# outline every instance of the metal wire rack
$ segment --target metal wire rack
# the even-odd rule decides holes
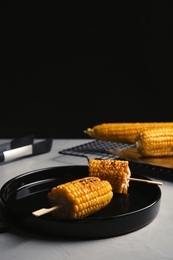
[[[66,149],[62,150],[59,152],[60,154],[73,155],[83,157],[92,158],[106,159],[118,157],[109,153],[107,150],[111,148],[111,149],[115,149],[126,148],[133,146],[133,144],[119,143],[115,142],[111,142],[99,140],[95,140],[87,143]]]

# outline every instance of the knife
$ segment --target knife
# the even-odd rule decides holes
[[[34,144],[34,143],[9,150],[8,150],[1,152],[0,153],[0,163],[5,163],[10,161],[19,159],[25,157],[37,155],[49,152],[51,149],[53,140],[54,139],[50,138],[43,141],[38,142]]]
[[[16,138],[7,143],[1,144],[0,147],[0,152],[2,152],[12,149],[27,145],[31,144],[32,142],[33,144],[34,136],[35,135],[31,135],[23,137],[19,138]]]

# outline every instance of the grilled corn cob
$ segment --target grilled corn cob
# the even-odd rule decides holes
[[[129,179],[131,175],[131,171],[130,170],[128,161],[118,160],[111,160],[113,159],[107,160],[100,160],[94,159],[89,161],[88,165],[89,169],[89,176],[95,176],[100,178],[100,179],[109,181],[113,189],[113,192],[118,193],[127,194],[128,192],[129,183]]]
[[[105,123],[97,125],[92,128],[87,128],[84,132],[93,138],[101,140],[116,142],[129,143],[135,143],[135,140],[139,134],[145,130],[154,129],[165,127],[169,127],[173,129],[173,122],[124,122],[122,123]]]
[[[139,135],[136,139],[136,147],[139,153],[143,156],[156,157],[169,156],[173,156],[173,129],[171,128],[161,128],[157,129],[149,130],[144,131],[141,133]]]
[[[112,185],[107,181],[102,180],[96,177],[87,177],[79,179],[73,181],[62,184],[52,188],[48,194],[48,198],[52,206],[58,205],[59,207],[55,210],[51,212],[52,216],[59,218],[70,219],[74,219],[83,218],[92,214],[100,210],[109,204],[113,196]]]

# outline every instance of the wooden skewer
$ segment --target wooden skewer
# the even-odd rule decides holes
[[[128,180],[133,181],[143,182],[151,184],[161,185],[164,183],[151,180],[148,180],[136,178],[130,178],[132,177],[128,178]]]
[[[38,210],[32,212],[32,216],[33,215],[38,217],[51,212],[57,209],[59,206],[57,205],[58,206],[54,206],[50,208],[42,208]]]

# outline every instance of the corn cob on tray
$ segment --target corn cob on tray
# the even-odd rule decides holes
[[[116,142],[129,143],[135,143],[135,141],[139,134],[145,130],[148,130],[162,128],[169,128],[173,129],[173,122],[124,122],[122,123],[105,123],[93,126],[92,128],[88,128],[83,132],[85,133],[89,136],[96,139],[100,140]]]
[[[110,202],[102,209],[92,214],[80,219],[56,219],[51,214],[47,214],[40,217],[35,217],[30,213],[39,208],[49,207],[50,205],[47,195],[53,187],[78,180],[77,179],[88,177],[88,166],[82,166],[70,166],[52,167],[31,172],[25,173],[14,178],[2,186],[0,193],[0,197],[4,208],[9,219],[10,223],[28,232],[33,233],[61,238],[82,239],[93,239],[111,237],[125,234],[139,229],[144,227],[152,221],[153,221],[159,212],[161,196],[161,191],[158,186],[139,182],[131,182],[128,194],[114,194]],[[131,175],[137,178],[148,179],[133,170]]]
[[[164,157],[173,156],[173,129],[171,128],[156,128],[158,129],[154,129],[146,130],[140,133],[136,139],[136,142],[135,140],[137,150],[139,153],[140,154],[145,157]]]

